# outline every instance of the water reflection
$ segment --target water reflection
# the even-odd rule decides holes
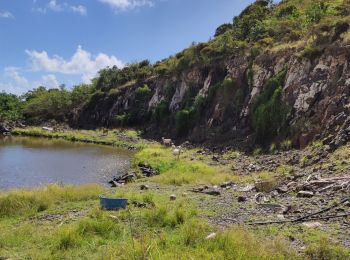
[[[23,187],[35,187],[45,185],[49,183],[75,184],[92,183],[105,183],[116,175],[124,173],[129,169],[131,152],[116,149],[111,147],[79,143],[73,143],[62,140],[26,137],[5,137],[0,139],[0,190]]]

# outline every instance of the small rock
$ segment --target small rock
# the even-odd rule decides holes
[[[203,192],[203,193],[214,196],[220,196],[221,195],[220,191],[216,190],[210,190]]]
[[[307,223],[303,223],[303,225],[309,228],[315,228],[322,227],[322,224],[318,222],[305,222]]]
[[[144,185],[144,184],[140,186],[140,189],[143,190],[149,190],[149,186],[148,185]]]
[[[289,189],[295,189],[297,186],[298,185],[297,182],[290,182],[285,186]]]
[[[222,188],[228,188],[234,186],[234,183],[232,182],[226,182],[222,184],[219,186]]]
[[[255,187],[255,185],[247,185],[247,186],[240,189],[238,190],[241,192],[248,192],[252,191]]]
[[[132,202],[133,205],[138,208],[147,208],[147,204],[143,202],[139,202],[136,201]]]
[[[170,199],[171,201],[175,201],[177,198],[175,194],[172,194],[170,197]]]
[[[299,193],[298,191],[297,197],[302,198],[310,198],[314,196],[314,193],[310,191],[300,191]]]
[[[277,218],[281,220],[285,220],[285,219],[284,215],[280,214],[279,215],[278,213]]]
[[[276,189],[278,193],[283,194],[287,193],[289,190],[287,186],[281,186]]]
[[[215,155],[212,157],[213,162],[214,161],[219,162],[219,157]]]
[[[117,188],[122,186],[125,184],[114,181],[112,181],[111,184],[112,189],[113,188]]]
[[[245,202],[249,199],[248,198],[244,196],[240,196],[237,198],[238,202]]]
[[[212,233],[210,234],[204,239],[209,240],[213,239],[218,235],[216,233]]]
[[[268,200],[264,194],[260,192],[256,194],[254,198],[255,198],[256,203],[264,203],[268,201]]]

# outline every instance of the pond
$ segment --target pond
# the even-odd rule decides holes
[[[98,183],[105,184],[115,176],[125,173],[130,167],[131,152],[106,146],[69,142],[64,140],[26,137],[0,137],[0,190],[6,190],[16,188],[44,186],[51,183],[64,184],[75,184]]]

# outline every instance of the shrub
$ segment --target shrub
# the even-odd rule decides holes
[[[154,112],[153,116],[156,122],[160,122],[169,116],[170,111],[169,110],[169,106],[168,102],[164,101],[161,101],[155,109]]]
[[[87,218],[82,220],[78,222],[77,232],[82,236],[99,236],[106,239],[111,238],[115,238],[121,233],[121,229],[119,225],[114,221],[111,219],[104,218],[98,217],[100,218]]]
[[[280,145],[282,150],[287,151],[291,149],[292,147],[292,141],[288,139],[287,139],[283,141],[282,141]]]
[[[259,96],[254,105],[252,115],[252,126],[255,132],[257,142],[261,144],[266,144],[278,135],[284,133],[287,129],[287,121],[290,110],[289,106],[282,101],[282,88],[281,86],[284,80],[288,68],[286,68],[278,74],[273,78],[268,81],[262,94]]]
[[[230,78],[225,78],[222,84],[222,85],[224,92],[225,95],[228,95],[236,85],[234,81]]]
[[[192,123],[193,124],[200,119],[200,116],[205,106],[205,102],[206,104],[204,97],[200,96],[197,96],[195,100],[193,105],[192,106],[189,111],[190,115],[190,119]]]
[[[307,46],[300,54],[301,57],[306,58],[312,61],[313,60],[319,56],[323,53],[323,49],[319,47],[317,47]]]
[[[114,88],[110,89],[110,90],[108,94],[109,96],[113,96],[114,97],[119,95],[120,91],[120,89],[118,88]]]
[[[178,134],[178,135],[182,136],[187,134],[190,128],[190,114],[189,110],[185,109],[178,112],[177,111],[176,118],[176,130]]]
[[[57,248],[60,250],[66,250],[80,246],[83,242],[83,238],[80,235],[74,228],[68,227],[58,233],[58,241]]]
[[[0,121],[3,120],[7,120],[14,121],[19,120],[23,118],[22,109],[23,104],[20,99],[16,96],[11,94],[1,93],[0,94]]]
[[[136,98],[141,99],[141,100],[145,99],[149,97],[151,93],[151,89],[145,84],[144,86],[137,89],[135,93],[136,94]]]
[[[334,245],[328,241],[324,239],[323,240],[308,247],[305,252],[309,259],[318,259],[322,260],[333,259],[342,260],[349,259],[350,257],[350,251],[343,248],[339,246]]]
[[[223,24],[219,26],[216,30],[214,37],[218,37],[218,36],[223,34],[232,29],[232,24],[226,23],[227,24]]]
[[[114,118],[117,123],[118,124],[123,127],[128,125],[130,119],[130,115],[129,113],[125,113],[121,115],[116,115]]]
[[[284,17],[296,14],[298,10],[297,9],[294,5],[292,5],[284,7],[278,12],[277,17],[281,18]]]

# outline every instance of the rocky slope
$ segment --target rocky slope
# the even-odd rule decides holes
[[[268,145],[274,142],[278,144],[286,139],[291,140],[295,147],[304,147],[315,139],[322,140],[333,149],[347,142],[350,137],[350,47],[348,39],[349,22],[343,21],[331,26],[323,24],[317,27],[317,34],[310,37],[314,40],[310,47],[307,41],[303,40],[256,49],[251,45],[236,52],[209,63],[196,63],[167,74],[155,74],[142,80],[130,81],[112,93],[110,88],[95,94],[75,117],[74,124],[81,127],[112,126],[139,126],[149,135],[153,137],[167,136],[195,142],[210,142],[227,144],[246,144],[253,148],[253,144]],[[264,126],[259,139],[257,135],[258,123],[254,123],[254,117],[259,117],[259,97],[266,95],[265,104],[260,102],[261,106],[265,105],[276,96],[278,105],[272,104],[265,112],[265,118],[260,117]],[[269,94],[269,85],[277,81],[282,88],[280,101],[275,89]],[[194,46],[201,53],[209,47],[205,44]],[[139,92],[145,86],[149,88],[149,92]],[[288,2],[283,0],[282,5]]]

